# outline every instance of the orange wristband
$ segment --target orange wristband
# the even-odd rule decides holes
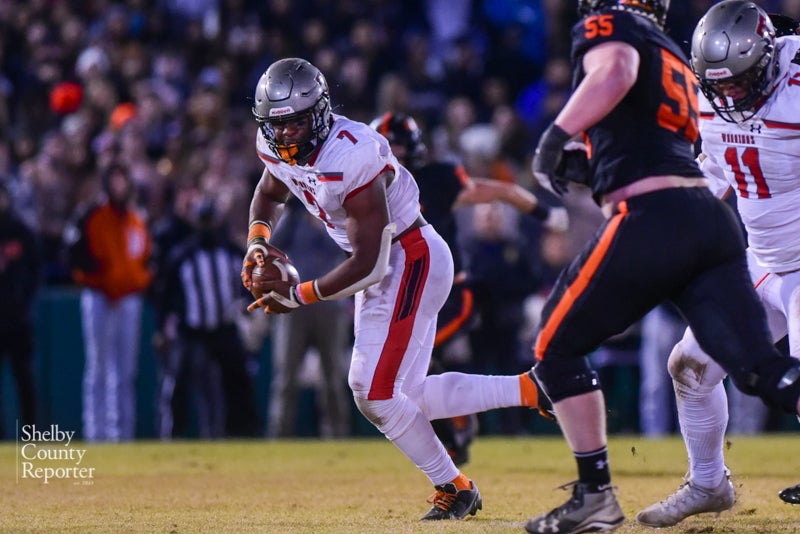
[[[315,303],[321,300],[321,299],[317,289],[315,280],[300,283],[297,287],[297,295],[304,305]]]
[[[269,226],[265,221],[255,220],[250,223],[248,235],[247,240],[248,244],[253,240],[258,238],[262,238],[268,242],[271,235],[271,230]]]

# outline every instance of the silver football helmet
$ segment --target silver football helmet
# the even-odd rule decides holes
[[[775,29],[767,13],[750,0],[726,0],[711,7],[698,23],[693,34],[691,48],[691,65],[699,80],[702,92],[723,119],[730,122],[741,122],[751,117],[755,112],[754,108],[770,90],[770,83],[776,75],[777,64],[774,60],[775,38]]]
[[[275,62],[268,68],[257,83],[252,111],[271,150],[281,160],[292,165],[306,163],[314,151],[328,136],[332,123],[330,98],[328,84],[322,72],[307,61],[299,58],[286,58]],[[308,114],[311,125],[309,138],[288,144],[277,141],[273,125],[297,119]]]

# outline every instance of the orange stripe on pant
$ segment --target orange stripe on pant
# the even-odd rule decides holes
[[[392,398],[395,380],[410,340],[421,298],[427,280],[430,264],[430,255],[427,243],[421,234],[420,229],[414,229],[399,240],[406,254],[405,265],[389,330],[373,378],[367,398],[371,400],[386,400]]]
[[[462,298],[462,307],[458,316],[438,329],[435,338],[434,347],[437,347],[452,337],[466,322],[472,313],[473,303],[473,295],[470,289],[464,288],[461,290]]]
[[[537,360],[542,360],[545,351],[565,317],[576,301],[585,290],[605,257],[623,219],[628,213],[627,202],[623,201],[618,204],[618,213],[611,218],[603,234],[597,244],[580,270],[576,278],[565,291],[541,331],[537,339],[534,352]]]

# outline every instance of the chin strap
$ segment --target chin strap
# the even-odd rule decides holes
[[[391,245],[392,236],[396,228],[396,223],[389,223],[384,227],[381,237],[380,249],[378,257],[372,270],[368,275],[349,286],[332,295],[319,295],[321,300],[334,300],[350,296],[380,281],[386,274],[388,267]]]

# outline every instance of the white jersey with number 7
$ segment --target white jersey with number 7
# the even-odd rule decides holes
[[[414,178],[396,159],[386,138],[365,124],[352,120],[340,115],[333,114],[334,121],[328,137],[306,165],[290,165],[279,160],[270,150],[260,130],[257,133],[256,145],[259,157],[272,176],[284,183],[294,195],[302,201],[308,211],[323,222],[331,238],[345,251],[352,252],[345,228],[347,215],[343,206],[347,198],[357,193],[367,186],[388,167],[395,171],[394,179],[387,185],[386,192],[390,221],[396,225],[395,233],[400,233],[411,225],[420,214],[419,191]]]

